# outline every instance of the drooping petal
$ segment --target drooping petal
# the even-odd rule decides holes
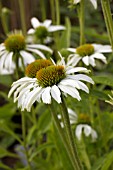
[[[68,51],[75,53],[76,51],[76,49],[74,48],[67,48]]]
[[[78,84],[78,81],[72,80],[74,79],[70,79],[64,78],[66,79],[61,80],[60,84],[64,85],[68,86],[67,85],[78,88],[79,90],[80,88]]]
[[[81,125],[77,125],[75,132],[75,134],[79,141],[80,139],[81,141],[81,137],[83,125],[79,124]]]
[[[94,59],[91,55],[89,58],[89,64],[94,67],[96,66],[95,59],[95,57]]]
[[[76,80],[80,80],[88,82],[94,84],[94,82],[89,76],[82,74],[79,74],[75,75],[68,75],[67,78]]]
[[[27,48],[27,50],[37,54],[38,55],[42,58],[45,59],[46,58],[44,54],[40,51],[37,49],[35,49]]]
[[[50,49],[52,48],[47,47],[47,46],[39,44],[30,44],[26,46],[31,49],[32,47],[32,49],[35,48],[39,49],[50,52],[50,53],[54,52]]]
[[[5,61],[7,58],[7,57],[10,53],[7,52],[3,54],[0,59],[0,72],[1,72],[4,66]]]
[[[69,55],[67,63],[67,66],[72,65],[72,66],[76,66],[81,59],[83,57],[81,57],[77,54],[78,55],[74,54],[70,54],[72,55]]]
[[[86,69],[88,68],[81,67],[77,67],[75,68],[71,67],[70,69],[66,70],[66,74],[69,74],[77,72],[86,72],[84,73],[90,72]]]
[[[72,3],[76,4],[80,2],[82,0],[74,0],[74,2]]]
[[[20,51],[21,56],[23,57],[24,63],[26,65],[34,61],[35,61],[35,59],[33,55],[25,51]]]
[[[14,64],[12,59],[13,55],[13,51],[12,53],[11,51],[7,57],[7,59],[6,59],[4,64],[6,69],[11,70],[13,67],[12,63],[13,64]]]
[[[35,17],[34,16],[31,20],[31,25],[32,23],[33,28],[36,28],[40,26],[41,24],[37,18]]]
[[[106,58],[103,54],[99,53],[94,53],[96,54],[91,55],[91,58],[94,58],[99,59],[105,63],[106,65],[107,61]]]
[[[65,27],[60,25],[55,25],[57,26],[52,26],[48,27],[48,31],[51,32],[60,31],[61,30],[65,30]]]
[[[97,0],[90,0],[95,9],[97,9]]]
[[[55,85],[51,87],[51,94],[54,99],[59,103],[61,103],[61,96],[60,98],[61,93],[59,89],[56,85]]]
[[[89,66],[89,56],[86,56],[82,58],[83,63],[88,66]]]
[[[43,92],[42,95],[42,101],[47,104],[50,104],[51,102],[51,97],[50,93],[51,87],[46,87]]]
[[[77,90],[71,86],[69,86],[58,84],[58,86],[61,90],[63,92],[68,94],[74,98],[75,98],[80,101],[81,99],[81,98],[79,94],[78,90]]]
[[[91,134],[92,128],[88,125],[83,125],[84,130],[84,134],[87,136],[89,136]]]
[[[78,80],[79,89],[80,89],[86,92],[87,93],[89,93],[89,89],[88,88],[83,82],[79,81]]]

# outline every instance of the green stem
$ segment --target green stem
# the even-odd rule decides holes
[[[28,165],[29,169],[30,170],[32,170],[31,164],[30,164],[28,150],[26,140],[26,127],[25,116],[25,112],[21,112],[22,126],[22,132],[23,140],[23,144],[25,151],[25,153]]]
[[[60,10],[59,6],[60,8],[59,0],[55,0],[56,13],[56,24],[59,25],[60,23]]]
[[[55,24],[55,7],[54,0],[50,0],[50,4],[51,14],[53,24]]]
[[[80,30],[80,45],[83,45],[85,43],[85,39],[84,26],[84,22],[85,18],[84,20],[85,12],[85,8],[84,10],[85,5],[84,0],[81,0],[80,5],[79,7],[78,5],[78,14],[79,18]]]
[[[62,103],[60,104],[62,109],[62,114],[64,122],[64,126],[66,130],[67,136],[68,141],[70,146],[71,151],[73,154],[75,161],[76,159],[77,168],[78,170],[82,170],[83,169],[82,166],[80,159],[79,160],[77,149],[75,143],[73,134],[71,128],[69,117],[67,107],[64,99],[62,95]]]
[[[112,47],[113,50],[113,23],[111,11],[110,7],[110,3],[109,0],[101,0],[101,3],[104,16],[105,22],[107,29],[108,34],[110,43]]]
[[[74,158],[73,159],[73,155],[70,149],[70,147],[67,141],[67,137],[66,139],[64,128],[63,130],[60,124],[59,120],[55,111],[55,110],[51,104],[50,107],[50,108],[54,122],[57,129],[61,138],[63,143],[65,147],[69,157],[71,161],[74,168],[74,170],[78,170],[76,162]]]
[[[44,0],[41,0],[40,3],[42,16],[42,17],[43,22],[46,18],[46,8]]]
[[[27,31],[25,30],[27,29],[26,26],[25,11],[25,7],[24,2],[23,0],[18,0],[19,4],[20,13],[21,21],[22,30],[25,37]]]

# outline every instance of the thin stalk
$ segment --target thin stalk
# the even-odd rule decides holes
[[[46,18],[46,8],[44,0],[41,0],[40,3],[42,16],[42,20],[45,20]]]
[[[50,0],[50,7],[52,20],[53,24],[55,24],[55,7],[54,0]]]
[[[19,4],[20,13],[21,21],[21,25],[24,36],[25,36],[27,31],[25,30],[27,30],[26,25],[25,12],[25,8],[24,1],[22,0],[18,0]]]
[[[70,149],[70,147],[67,141],[67,137],[66,139],[64,128],[63,130],[60,124],[59,120],[56,113],[55,114],[55,110],[51,104],[50,107],[50,108],[54,122],[57,129],[61,138],[63,143],[65,147],[69,157],[72,163],[74,170],[78,170],[76,162],[74,158],[73,157],[72,153]]]
[[[82,166],[80,159],[79,160],[77,149],[75,143],[73,134],[71,128],[69,117],[67,107],[64,99],[62,95],[62,103],[60,104],[61,106],[63,119],[64,121],[64,126],[66,130],[67,136],[68,141],[70,146],[71,151],[73,154],[75,161],[76,159],[77,168],[78,170],[82,170],[83,169]]]
[[[110,43],[112,47],[113,50],[113,23],[112,16],[110,8],[110,4],[109,0],[101,0],[101,4],[102,8],[105,21],[105,22],[107,29],[108,34]]]
[[[23,112],[21,112],[22,126],[22,132],[23,140],[23,144],[25,151],[25,153],[28,165],[29,169],[29,170],[33,170],[32,169],[29,159],[28,150],[26,140],[26,126],[25,117],[25,113]]]
[[[60,8],[59,0],[55,0],[56,13],[56,24],[59,25],[60,23],[60,10],[59,6]]]
[[[83,45],[85,42],[85,38],[84,27],[85,23],[84,25],[85,20],[84,15],[85,17],[85,8],[84,10],[85,5],[84,0],[81,0],[80,5],[79,7],[78,5],[79,10],[78,8],[78,13],[80,28],[80,45]]]

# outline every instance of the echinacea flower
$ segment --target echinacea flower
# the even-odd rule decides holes
[[[11,72],[14,64],[18,61],[20,64],[21,67],[22,59],[25,66],[30,63],[34,61],[35,59],[35,57],[31,54],[34,53],[41,57],[42,58],[46,58],[45,56],[40,50],[48,51],[48,52],[52,53],[52,50],[48,47],[44,45],[38,44],[28,44],[26,41],[24,36],[19,32],[18,33],[14,33],[9,35],[8,38],[3,42],[5,43],[0,44],[0,72],[1,74],[3,69],[10,71],[8,72]]]
[[[97,139],[97,135],[98,136],[96,131],[89,125],[90,121],[90,119],[88,115],[86,114],[82,114],[82,113],[78,115],[77,116],[76,112],[69,108],[68,107],[68,111],[71,125],[72,124],[78,124],[76,125],[75,134],[79,141],[80,140],[81,140],[82,133],[85,133],[83,134],[87,137],[91,135],[92,139],[92,141],[95,141]]]
[[[90,93],[88,87],[81,81],[85,81],[94,84],[93,80],[88,76],[83,74],[79,74],[79,72],[89,72],[86,68],[82,67],[78,67],[66,66],[65,64],[57,65],[54,63],[50,65],[42,68],[43,69],[37,69],[38,71],[36,72],[36,68],[34,72],[36,76],[32,78],[33,77],[29,77],[29,73],[32,72],[32,69],[28,69],[27,77],[24,77],[18,80],[12,84],[12,87],[9,93],[8,97],[10,97],[14,92],[14,102],[18,101],[18,107],[21,107],[22,110],[27,109],[25,110],[30,111],[32,106],[35,101],[39,102],[43,101],[42,102],[46,104],[51,104],[52,98],[58,103],[62,103],[61,97],[61,93],[67,94],[75,98],[79,101],[81,98],[78,90],[82,90],[86,92],[86,93]],[[62,64],[64,61],[63,59],[63,62],[61,61]]]
[[[50,32],[54,32],[62,30],[65,30],[65,27],[61,25],[51,25],[52,21],[48,19],[43,22],[41,22],[35,17],[34,16],[31,20],[31,25],[34,27],[28,30],[28,34],[35,34],[37,38],[38,37],[40,39],[44,39],[48,37],[48,33]]]
[[[96,66],[95,59],[99,59],[100,60],[106,64],[107,62],[106,57],[101,53],[108,53],[112,52],[112,49],[110,45],[93,44],[86,44],[82,45],[76,48],[77,49],[73,48],[68,48],[69,51],[74,53],[69,56],[69,59],[73,65],[75,62],[76,64],[81,60],[82,60],[84,64],[88,66],[90,65],[94,67]]]
[[[97,0],[90,0],[90,1],[96,10],[97,6]],[[81,0],[74,0],[73,4],[77,4],[80,3]]]

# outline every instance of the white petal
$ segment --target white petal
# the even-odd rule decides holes
[[[94,46],[95,52],[103,53],[107,53],[112,52],[112,49],[110,45],[106,45],[96,44],[91,44]]]
[[[33,17],[31,20],[31,25],[32,23],[33,28],[36,28],[40,26],[41,24],[37,18]]]
[[[34,56],[29,53],[25,51],[20,51],[21,56],[23,57],[24,63],[25,65],[29,64],[34,61],[35,61],[35,60]]]
[[[64,91],[63,92],[68,94],[74,98],[75,98],[80,101],[81,99],[80,95],[79,94],[78,90],[77,90],[74,88],[70,86],[67,86],[59,84],[58,87],[62,90],[60,91]]]
[[[96,140],[98,136],[96,131],[92,129],[91,134],[93,141],[95,141]]]
[[[94,67],[96,66],[95,59],[95,57],[94,59],[91,55],[89,58],[89,64]]]
[[[75,53],[76,51],[76,49],[74,48],[67,48],[68,51]]]
[[[42,101],[47,104],[50,104],[51,102],[51,97],[50,93],[51,87],[46,87],[44,90],[43,94],[42,92]]]
[[[6,69],[11,70],[11,69],[13,66],[12,58],[13,56],[13,52],[10,52],[8,56],[7,55],[7,59],[6,59],[4,64]]]
[[[107,61],[106,58],[103,54],[99,53],[94,53],[96,54],[91,55],[91,58],[94,58],[99,59],[105,63],[106,65]]]
[[[83,82],[79,81],[78,80],[79,89],[80,89],[86,92],[87,93],[89,93],[89,89],[88,88]]]
[[[40,51],[37,49],[26,48],[27,50],[37,54],[38,55],[42,58],[45,59],[46,58],[44,54]]]
[[[97,8],[97,0],[90,0],[93,5],[96,10]]]
[[[83,63],[88,66],[89,66],[89,56],[86,56],[82,58]]]
[[[78,84],[78,81],[76,81],[72,79],[65,79],[67,78],[63,79],[60,83],[60,84],[65,85],[67,85],[78,88],[79,90],[80,88]]]
[[[77,125],[75,132],[75,134],[79,141],[80,139],[81,141],[82,128],[83,128],[82,125]]]
[[[86,68],[82,67],[77,67],[75,68],[71,68],[66,71],[66,75],[67,74],[78,72],[87,72],[85,73],[89,72]]]
[[[43,25],[47,28],[49,28],[50,24],[51,26],[52,21],[50,20],[45,20],[43,23]]]
[[[9,54],[6,50],[6,53],[3,54],[0,59],[0,72],[1,72],[4,66],[5,62],[6,59],[7,61],[7,58],[10,53]]]
[[[26,32],[29,34],[34,34],[35,32],[35,30],[31,28],[32,29],[30,29]]]
[[[50,26],[48,29],[49,32],[53,32],[63,30],[65,30],[65,27],[64,26],[60,26],[59,24],[59,26],[57,25],[55,26]]]
[[[73,54],[75,55],[71,54],[73,55],[69,55],[67,63],[67,67],[69,65],[76,66],[81,59],[81,57],[78,57],[80,56]]]
[[[51,94],[54,99],[59,103],[61,103],[61,99],[60,94],[61,94],[59,88],[55,85],[53,86],[52,86],[51,90]]]
[[[84,133],[87,137],[88,136],[91,134],[92,129],[89,125],[85,125],[83,126],[84,128]]]
[[[44,45],[38,44],[31,44],[26,46],[29,48],[35,48],[47,51],[51,53],[54,51],[50,50],[52,49]]]

